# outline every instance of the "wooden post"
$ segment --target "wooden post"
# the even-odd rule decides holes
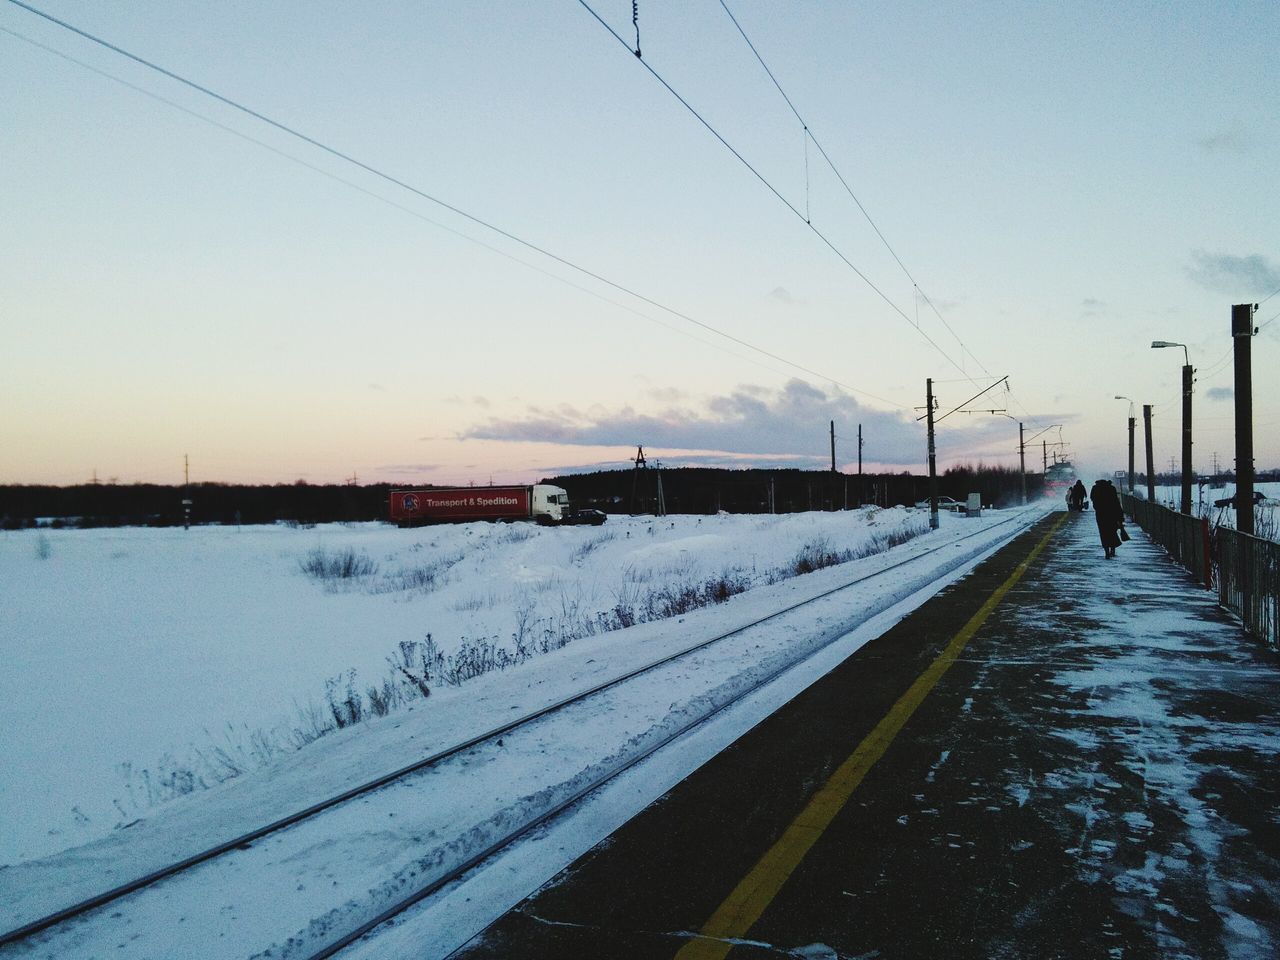
[[[1182,467],[1181,490],[1181,512],[1186,515],[1190,515],[1192,511],[1192,416],[1193,368],[1189,363],[1182,367],[1183,388],[1182,423]]]
[[[1019,424],[1019,443],[1020,465],[1021,491],[1021,503],[1024,507],[1027,503],[1026,473],[1025,460],[1025,445],[1023,437],[1024,431],[1024,426],[1021,421]]]
[[[1148,502],[1155,503],[1155,481],[1151,418],[1153,413],[1151,404],[1144,404],[1143,409],[1145,440]]]
[[[1254,333],[1253,324],[1254,304],[1241,304],[1232,306],[1232,328],[1235,381],[1234,388],[1236,451],[1236,529],[1251,536],[1254,532],[1254,470],[1251,371],[1251,340]]]
[[[1128,434],[1129,444],[1128,451],[1129,455],[1128,464],[1128,491],[1131,496],[1134,492],[1135,474],[1135,418],[1131,416],[1128,419]],[[1129,409],[1132,411],[1132,404]]]
[[[938,490],[936,468],[936,455],[934,421],[934,399],[932,391],[932,378],[926,380],[927,451],[928,455],[930,512],[930,529],[938,529],[939,525],[938,502]]]

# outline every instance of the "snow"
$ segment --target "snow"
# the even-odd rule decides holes
[[[1119,751],[1121,764],[1142,787],[1144,809],[1107,814],[1105,800],[1122,786],[1098,774],[1095,763],[1056,770],[1043,778],[1051,798],[1077,817],[1082,828],[1076,854],[1081,875],[1112,886],[1121,907],[1127,894],[1142,900],[1176,900],[1202,881],[1213,909],[1224,925],[1223,955],[1242,960],[1275,956],[1271,935],[1240,912],[1254,888],[1240,896],[1231,879],[1250,869],[1239,861],[1238,843],[1244,831],[1214,809],[1219,796],[1206,788],[1216,777],[1233,775],[1230,763],[1251,753],[1262,759],[1280,753],[1280,718],[1273,712],[1238,721],[1225,716],[1211,723],[1203,712],[1190,706],[1206,690],[1230,695],[1273,680],[1267,664],[1257,662],[1255,648],[1243,641],[1237,627],[1218,613],[1215,595],[1186,582],[1170,583],[1170,566],[1161,549],[1138,530],[1115,562],[1099,562],[1097,537],[1090,522],[1070,527],[1072,539],[1051,557],[1045,574],[1073,604],[1070,618],[1056,624],[1063,632],[1058,656],[1080,665],[1054,669],[1051,682],[1083,699],[1079,717],[1069,727],[1044,731],[1076,745],[1084,757]],[[1147,846],[1143,867],[1124,867],[1112,862],[1117,843],[1094,835],[1099,826],[1121,841]],[[1154,849],[1152,811],[1182,830]],[[1043,625],[1045,611],[1025,607],[1016,614],[1028,625]],[[1159,902],[1155,909],[1175,915],[1191,915],[1177,903]]]
[[[3,681],[6,750],[19,760],[3,773],[3,814],[16,828],[9,858],[27,861],[0,871],[7,928],[286,813],[570,693],[940,545],[945,548],[908,568],[744,633],[570,715],[467,753],[411,783],[390,787],[323,820],[260,841],[224,873],[198,872],[132,898],[123,930],[79,924],[51,952],[76,954],[136,936],[134,955],[180,955],[201,930],[218,957],[217,932],[234,923],[239,956],[249,936],[266,948],[287,928],[301,942],[376,911],[401,886],[473,855],[513,822],[522,822],[765,676],[834,641],[814,662],[783,674],[771,696],[753,695],[724,713],[738,725],[690,737],[679,762],[664,759],[667,778],[632,780],[630,803],[641,805],[778,705],[1032,518],[987,511],[981,519],[943,517],[943,528],[883,554],[776,583],[769,575],[818,538],[841,550],[924,520],[920,510],[866,510],[851,513],[610,521],[604,529],[471,526],[406,531],[370,525],[357,527],[23,532],[0,537],[0,569],[6,589],[5,654],[21,667]],[[111,774],[116,763],[201,747],[203,733],[231,719],[247,730],[288,727],[290,702],[315,697],[325,678],[353,667],[372,680],[400,640],[432,631],[445,647],[466,636],[510,634],[519,616],[547,619],[571,601],[606,610],[629,585],[720,575],[727,569],[750,579],[754,588],[716,607],[581,640],[504,673],[490,674],[374,721],[340,731],[244,775],[149,810],[135,805],[123,830],[104,812],[122,800]],[[383,567],[370,583],[332,593],[300,573],[299,559],[315,547],[363,550]],[[431,592],[379,591],[389,577],[424,558],[457,560]],[[269,905],[237,898],[248,878],[274,877]],[[76,833],[61,818],[70,804],[93,813]],[[91,836],[97,841],[39,861],[28,858]],[[39,535],[50,536],[48,558],[40,559]],[[619,800],[605,820],[628,814]],[[413,799],[424,788],[432,802]]]
[[[401,530],[383,524],[198,528],[16,531],[0,535],[0,597],[5,613],[0,632],[0,722],[7,761],[0,770],[1,863],[19,862],[91,840],[143,814],[150,805],[145,777],[155,783],[168,772],[192,770],[211,783],[227,775],[217,751],[242,768],[258,766],[263,750],[287,744],[307,705],[323,706],[325,682],[353,670],[362,686],[381,681],[399,642],[432,636],[448,654],[465,638],[510,638],[520,617],[531,627],[572,610],[589,617],[651,584],[692,581],[735,571],[758,584],[816,538],[846,550],[921,520],[914,510],[754,517],[614,518],[603,528],[474,524]],[[313,549],[334,554],[349,548],[379,564],[377,575],[331,589],[301,573],[300,564]],[[398,575],[435,567],[443,580],[434,591],[398,588]]]
[[[1211,487],[1208,482],[1198,483],[1192,485],[1193,512],[1197,515],[1207,517],[1215,523],[1220,523],[1230,527],[1235,525],[1235,508],[1219,508],[1214,506],[1215,501],[1233,497],[1236,492],[1235,482],[1226,482],[1222,487]],[[1264,526],[1271,532],[1277,532],[1276,510],[1280,503],[1280,482],[1261,482],[1254,485],[1255,492],[1263,494],[1264,501],[1255,507],[1255,521],[1261,533]],[[1174,508],[1179,509],[1181,494],[1181,485],[1159,485],[1155,487],[1155,502]],[[1145,498],[1145,486],[1135,481],[1135,491]]]

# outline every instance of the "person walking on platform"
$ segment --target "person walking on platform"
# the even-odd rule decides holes
[[[1121,544],[1120,529],[1123,524],[1124,516],[1118,495],[1112,483],[1104,478],[1095,482],[1088,495],[1092,501],[1095,519],[1106,558],[1114,558],[1116,548]]]
[[[1078,478],[1075,483],[1069,490],[1067,496],[1069,510],[1076,511],[1083,511],[1086,497],[1086,490],[1082,482]]]

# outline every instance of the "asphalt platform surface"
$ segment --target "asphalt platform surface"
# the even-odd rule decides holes
[[[1112,561],[1104,559],[1091,514],[1053,514],[862,650],[624,826],[454,955],[467,958],[892,958],[1280,958],[1280,658],[1260,647],[1139,530]],[[846,768],[870,737],[884,747],[850,790]],[[897,730],[884,734],[886,716],[902,719],[904,699],[916,704]],[[920,695],[917,679],[932,670],[937,683]],[[832,802],[829,781],[843,782],[847,796]],[[955,640],[968,623],[971,635],[958,651]],[[814,802],[828,814],[813,820]]]

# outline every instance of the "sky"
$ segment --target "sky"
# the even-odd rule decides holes
[[[839,467],[855,471],[862,425],[864,469],[925,470],[925,380],[933,378],[940,417],[1004,376],[1009,379],[937,425],[938,464],[1018,463],[1018,423],[1029,439],[1028,467],[1060,452],[1091,473],[1125,467],[1129,404],[1152,404],[1155,459],[1163,470],[1180,455],[1182,350],[1151,350],[1153,339],[1185,343],[1196,371],[1195,468],[1234,462],[1230,306],[1260,302],[1253,348],[1256,466],[1280,467],[1280,323],[1280,196],[1276,191],[1280,10],[1274,3],[883,4],[725,1],[786,95],[785,100],[718,0],[665,5],[639,0],[640,60],[629,3],[214,2],[110,4],[41,0],[36,7],[350,157],[358,166],[3,0],[0,6],[0,483],[181,482],[186,454],[193,482],[525,482],[569,470],[625,466],[639,444],[666,465],[827,466],[834,419]]]

